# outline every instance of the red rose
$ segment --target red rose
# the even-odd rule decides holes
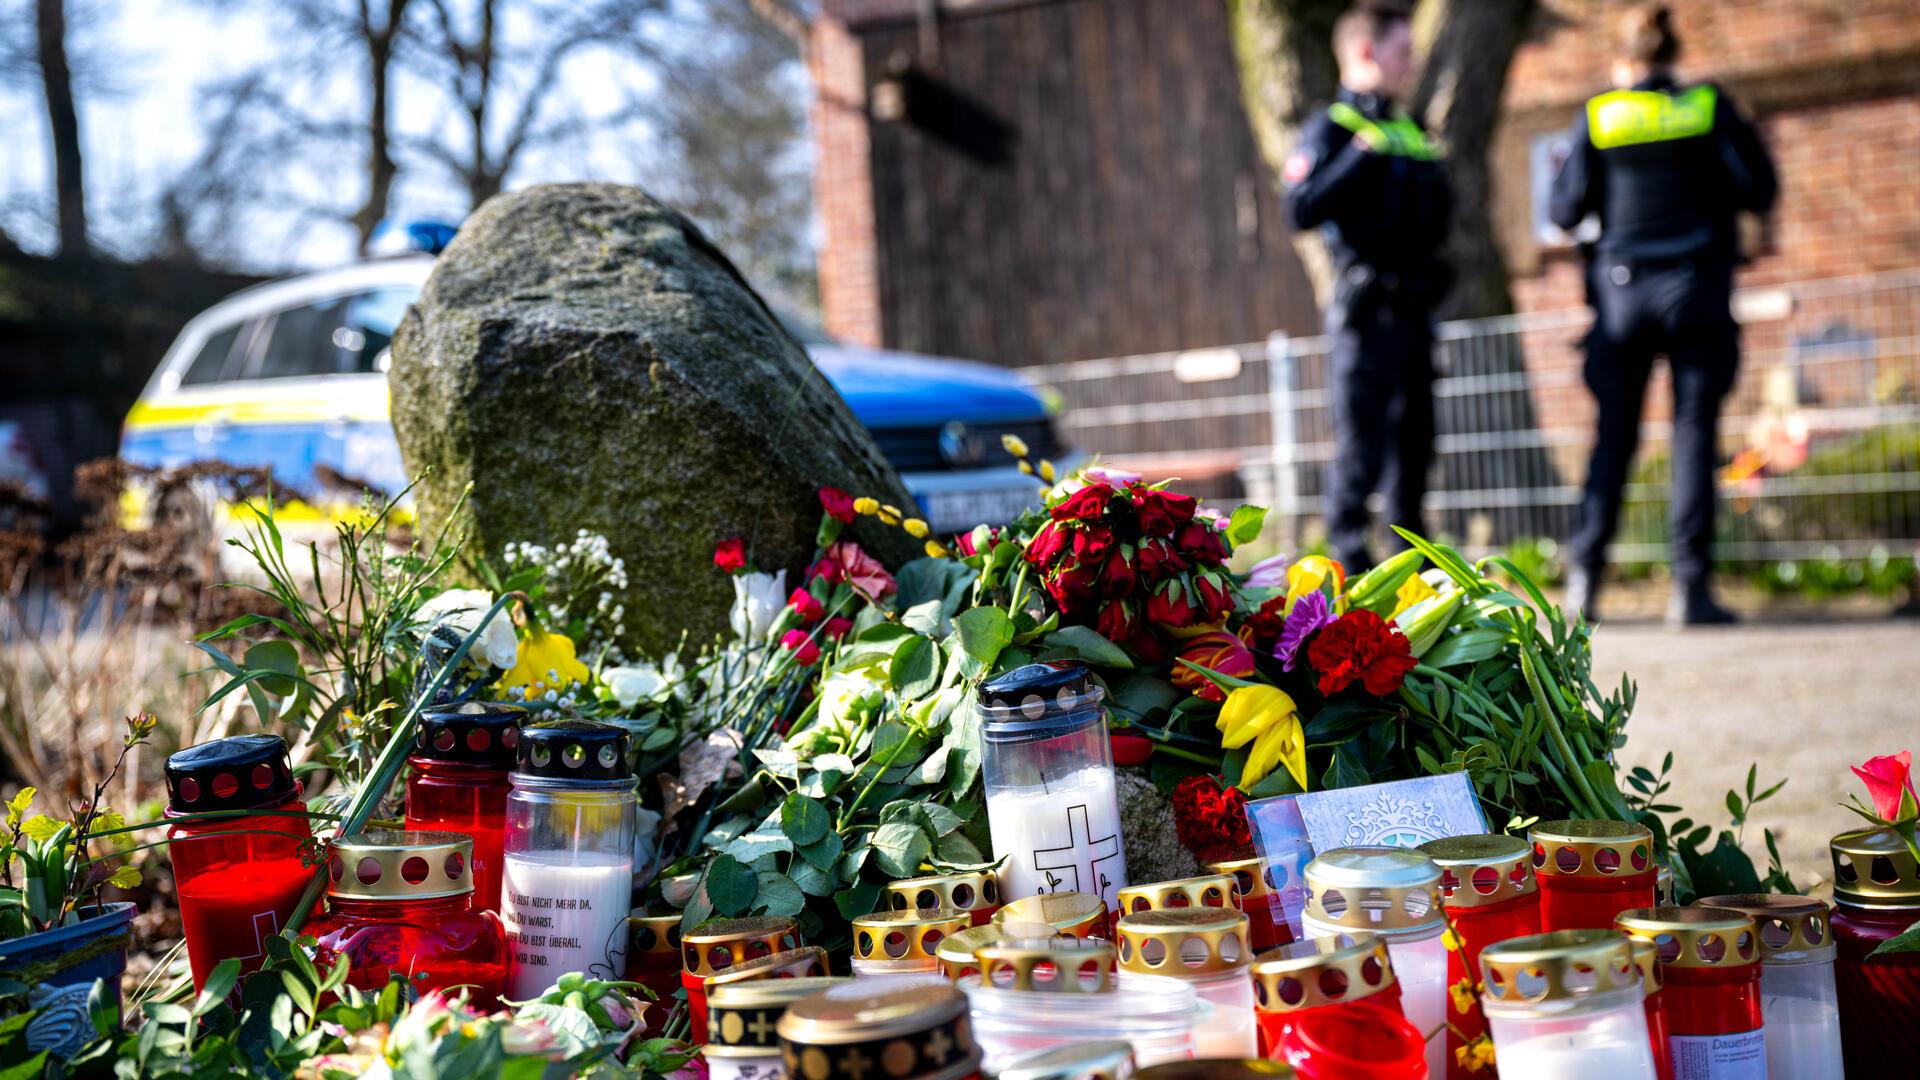
[[[1140,541],[1136,567],[1140,574],[1151,580],[1156,581],[1189,568],[1190,562],[1178,552],[1171,542],[1162,538],[1147,538]]]
[[[1076,562],[1097,564],[1105,558],[1112,545],[1113,539],[1112,533],[1105,525],[1091,524],[1074,531],[1073,536],[1073,554]]]
[[[794,610],[802,622],[809,623],[816,621],[824,614],[824,607],[806,588],[796,588],[790,596],[788,606]]]
[[[1220,623],[1230,615],[1234,607],[1233,596],[1225,582],[1215,573],[1204,572],[1194,576],[1194,584],[1204,616],[1201,621],[1208,623]]]
[[[1116,733],[1109,736],[1115,766],[1138,766],[1146,764],[1153,750],[1153,742],[1144,736]]]
[[[821,654],[819,646],[806,631],[796,628],[786,631],[781,640],[781,645],[793,654],[795,662],[802,666],[810,667],[819,661]]]
[[[1361,681],[1369,694],[1382,697],[1395,693],[1417,662],[1411,655],[1407,639],[1376,613],[1363,609],[1355,609],[1321,629],[1308,646],[1308,661],[1319,675],[1318,688],[1323,695],[1333,694]]]
[[[1046,588],[1063,615],[1083,615],[1091,611],[1098,568],[1089,566],[1072,566],[1057,572],[1046,582]]]
[[[1181,660],[1220,674],[1238,678],[1249,678],[1255,673],[1255,657],[1240,637],[1226,631],[1211,631],[1193,638],[1179,655]],[[1182,663],[1176,665],[1170,675],[1171,681],[1208,701],[1224,701],[1224,693],[1211,681]]]
[[[1133,490],[1132,500],[1143,532],[1150,536],[1170,536],[1179,527],[1192,519],[1198,502],[1191,496],[1136,486]]]
[[[856,515],[853,498],[845,492],[833,486],[823,486],[818,491],[818,498],[825,512],[843,524],[852,524]]]
[[[1095,624],[1095,629],[1103,636],[1116,643],[1126,641],[1133,635],[1135,623],[1135,614],[1131,604],[1123,600],[1115,600],[1106,604],[1101,610]]]
[[[1000,539],[1000,529],[990,527],[984,547],[976,545],[973,531],[962,533],[955,537],[954,545],[962,555],[968,557],[992,551],[998,544]],[[1048,528],[1052,527],[1050,522]]]
[[[1165,582],[1151,595],[1146,610],[1146,617],[1152,624],[1171,629],[1181,629],[1195,624],[1198,618],[1198,612],[1190,600],[1185,579],[1175,578]]]
[[[1101,578],[1101,592],[1108,597],[1128,597],[1134,592],[1137,581],[1137,576],[1133,567],[1128,561],[1126,549],[1123,546],[1114,550],[1108,557]]]
[[[1197,563],[1212,565],[1218,565],[1224,562],[1229,554],[1220,533],[1207,521],[1197,519],[1182,526],[1175,539],[1179,549]]]
[[[1167,650],[1148,622],[1143,619],[1137,621],[1133,636],[1127,642],[1119,642],[1136,661],[1148,665],[1155,665],[1165,662],[1167,658]]]
[[[1256,612],[1248,617],[1243,627],[1243,632],[1248,634],[1251,646],[1262,654],[1271,655],[1285,624],[1286,595],[1277,595],[1264,602]]]
[[[1113,489],[1105,484],[1090,484],[1079,490],[1051,510],[1051,516],[1055,521],[1096,519],[1104,515],[1107,509],[1107,505],[1113,494]]]
[[[739,537],[730,537],[719,542],[715,549],[714,564],[729,574],[737,573],[745,568],[746,560],[744,540]]]
[[[1052,565],[1071,540],[1067,529],[1056,522],[1050,520],[1039,530],[1028,544],[1025,556],[1030,563],[1043,567]]]
[[[853,621],[839,615],[826,620],[822,627],[823,635],[835,641],[842,641],[853,629]]]

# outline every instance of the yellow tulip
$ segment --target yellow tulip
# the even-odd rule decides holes
[[[1345,572],[1342,564],[1325,556],[1311,555],[1302,558],[1291,565],[1287,570],[1288,590],[1285,607],[1290,610],[1299,597],[1307,593],[1320,590],[1330,581],[1332,585],[1332,595],[1337,598],[1342,592],[1345,582]]]
[[[1422,601],[1438,596],[1438,592],[1417,573],[1409,576],[1396,593],[1396,605],[1388,616],[1389,620],[1397,619],[1403,612]]]
[[[1307,788],[1304,732],[1297,706],[1290,696],[1276,687],[1265,684],[1238,688],[1229,693],[1215,725],[1223,732],[1222,747],[1231,750],[1252,742],[1239,784],[1243,790],[1255,784],[1279,765],[1284,765],[1303,792]]]

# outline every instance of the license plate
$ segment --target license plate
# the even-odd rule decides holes
[[[967,531],[979,524],[1003,525],[1039,502],[1037,485],[1033,488],[1006,488],[977,491],[937,492],[920,496],[919,500],[932,530],[939,533],[955,533]]]

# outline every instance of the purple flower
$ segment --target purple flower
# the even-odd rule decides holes
[[[1315,632],[1333,621],[1329,603],[1323,592],[1316,590],[1300,596],[1287,616],[1273,653],[1274,657],[1282,661],[1284,671],[1291,672],[1308,638]]]
[[[1251,588],[1274,588],[1284,590],[1288,587],[1287,572],[1290,562],[1289,556],[1281,554],[1262,560],[1253,567],[1246,578],[1245,585]]]

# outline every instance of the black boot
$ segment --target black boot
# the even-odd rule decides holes
[[[1699,626],[1731,625],[1739,621],[1735,613],[1720,605],[1713,597],[1708,582],[1701,581],[1677,586],[1671,598],[1667,615],[1668,625],[1675,628]]]
[[[1569,569],[1564,597],[1561,607],[1564,614],[1571,615],[1576,614],[1589,625],[1598,625],[1598,610],[1596,604],[1600,575],[1599,571],[1576,566]]]

